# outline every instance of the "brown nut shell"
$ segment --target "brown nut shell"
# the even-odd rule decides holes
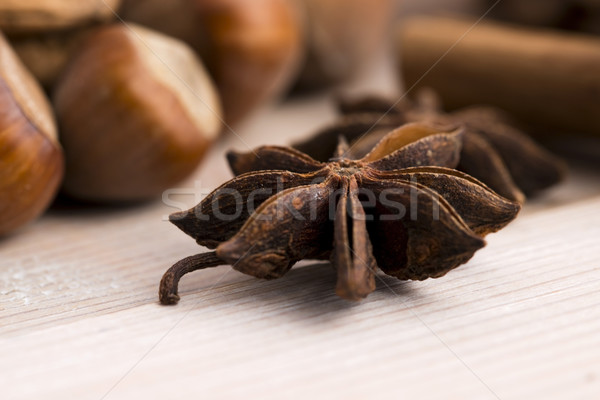
[[[177,40],[135,25],[118,24],[101,28],[89,37],[74,56],[55,91],[54,100],[66,154],[67,172],[64,189],[69,195],[86,200],[106,202],[138,201],[158,197],[160,193],[190,175],[195,169],[207,148],[221,130],[221,108],[216,92],[202,65],[189,47]]]
[[[56,32],[52,32],[36,33],[24,35],[18,35],[8,38],[15,51],[23,63],[44,88],[51,90],[51,89],[66,65],[72,53],[89,32],[94,29],[90,27],[77,28]]]
[[[106,21],[115,18],[115,13],[120,4],[121,0],[40,0],[35,1],[29,0],[2,0],[0,4],[0,28],[5,32],[15,33],[34,32],[44,32],[52,30],[58,30],[83,25],[96,21]]]
[[[55,124],[49,103],[39,85],[21,63],[4,37],[0,34],[0,235],[6,234],[37,218],[48,206],[54,197],[63,175],[63,153],[58,143]]]

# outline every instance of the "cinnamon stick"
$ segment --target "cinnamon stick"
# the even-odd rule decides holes
[[[523,121],[543,130],[547,134],[562,132],[590,134],[600,137],[600,38],[586,35],[539,29],[530,29],[484,21],[476,24],[474,20],[428,17],[421,17],[406,21],[399,31],[399,42],[401,57],[401,67],[407,89],[428,86],[433,88],[438,92],[447,108],[452,109],[483,103],[501,107]]]

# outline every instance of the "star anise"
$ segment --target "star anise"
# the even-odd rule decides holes
[[[177,293],[178,281],[185,274],[194,270],[228,264],[238,271],[260,278],[269,279],[282,277],[297,261],[304,259],[330,259],[337,272],[336,294],[346,299],[360,300],[374,290],[376,268],[397,278],[418,280],[441,276],[470,259],[485,243],[482,237],[503,227],[515,217],[520,208],[519,204],[503,198],[472,177],[452,169],[458,162],[462,139],[462,129],[434,127],[422,124],[407,124],[389,133],[367,154],[359,159],[354,157],[345,140],[341,137],[333,158],[323,163],[291,148],[272,146],[261,147],[250,153],[229,153],[228,158],[236,177],[215,190],[192,209],[170,215],[170,220],[199,244],[216,250],[183,259],[168,270],[161,280],[159,295],[162,304],[175,304],[179,299]]]
[[[505,197],[522,203],[525,199],[525,195],[529,196],[558,182],[563,178],[566,169],[563,163],[520,130],[507,114],[496,108],[485,106],[475,106],[449,113],[443,113],[436,94],[430,90],[420,91],[415,102],[404,100],[397,103],[380,96],[367,96],[356,99],[339,99],[338,108],[344,116],[332,126],[320,132],[306,142],[296,144],[294,147],[318,159],[322,159],[335,145],[331,143],[338,135],[343,134],[350,142],[357,141],[351,145],[356,154],[366,153],[392,126],[397,126],[407,122],[436,121],[464,126],[465,131],[459,164],[457,168],[484,182],[495,191]]]

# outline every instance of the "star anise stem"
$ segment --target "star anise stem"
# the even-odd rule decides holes
[[[159,288],[159,298],[161,303],[165,305],[174,305],[179,301],[178,290],[178,284],[180,279],[186,274],[197,270],[215,267],[228,264],[217,257],[215,252],[209,252],[207,253],[197,254],[180,260],[165,272],[161,280]]]

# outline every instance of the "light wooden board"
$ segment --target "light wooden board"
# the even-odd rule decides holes
[[[280,280],[265,282],[231,271],[228,267],[191,274],[182,280],[180,305],[166,308],[157,303],[157,285],[163,271],[175,260],[202,250],[163,218],[172,210],[161,202],[131,209],[55,210],[19,234],[0,243],[0,385],[3,399],[60,399],[198,398],[210,394],[212,398],[361,398],[379,396],[384,398],[571,399],[597,399],[600,393],[600,188],[597,171],[575,171],[567,182],[527,205],[519,218],[502,232],[489,236],[488,245],[468,263],[439,280],[402,282],[382,276],[376,292],[359,305],[346,302],[333,295],[335,274],[328,263],[304,263]],[[332,118],[329,102],[320,98],[297,101],[262,113],[239,132],[250,146],[269,140],[279,144]],[[229,175],[222,154],[230,145],[242,150],[245,146],[232,134],[211,153],[197,175],[202,192],[213,188]],[[195,201],[192,194],[180,198],[190,206]],[[193,181],[183,185],[193,190]]]

